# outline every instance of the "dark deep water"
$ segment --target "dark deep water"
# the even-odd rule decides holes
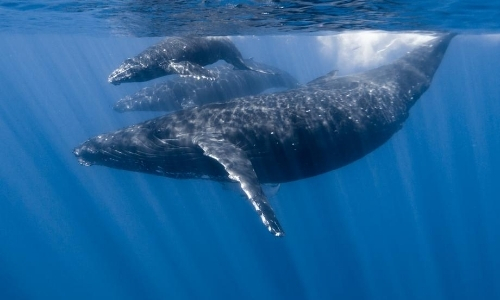
[[[388,143],[357,162],[321,176],[285,184],[270,201],[287,233],[286,238],[276,239],[265,230],[248,202],[233,187],[202,180],[176,180],[94,166],[89,168],[79,166],[71,150],[89,137],[150,118],[159,113],[117,113],[111,109],[116,100],[152,82],[112,86],[106,82],[107,75],[123,60],[159,40],[155,37],[113,36],[113,27],[91,27],[106,18],[98,18],[95,24],[87,20],[89,10],[82,10],[72,29],[62,30],[78,12],[58,11],[57,16],[64,15],[55,31],[45,22],[4,24],[0,33],[0,214],[0,299],[500,299],[500,199],[498,171],[500,167],[500,37],[495,26],[471,22],[461,28],[449,26],[463,33],[453,40],[430,88],[412,109],[407,123]],[[303,83],[338,68],[340,76],[369,69],[393,60],[426,38],[421,35],[394,32],[409,28],[396,26],[395,18],[386,21],[392,32],[348,31],[305,35],[275,30],[280,36],[262,35],[232,38],[244,56],[285,69]],[[428,23],[412,29],[447,29],[446,24],[460,24],[458,19],[447,20],[442,27]],[[473,13],[486,16],[499,15],[494,3]],[[44,15],[43,2],[40,9],[15,9],[20,14]],[[315,25],[331,15],[327,13],[309,16]],[[1,15],[19,4],[0,4]],[[240,35],[257,33],[243,28]],[[138,36],[157,35],[152,30]],[[275,2],[259,1],[260,5],[271,5]],[[274,33],[271,25],[263,33]],[[212,28],[225,27],[218,23]]]

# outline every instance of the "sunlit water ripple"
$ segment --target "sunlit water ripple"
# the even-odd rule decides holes
[[[493,32],[500,30],[500,1],[477,2],[472,0],[460,1],[379,1],[354,0],[350,1],[233,1],[212,0],[212,1],[28,1],[0,2],[0,30],[5,31],[33,32],[80,33],[99,35],[166,36],[191,34],[208,35],[256,35],[298,32],[314,32],[354,30],[426,31]]]

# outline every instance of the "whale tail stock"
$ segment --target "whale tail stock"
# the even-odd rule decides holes
[[[436,72],[439,67],[451,41],[456,35],[456,33],[442,33],[433,39],[418,47],[396,61],[393,65],[394,67],[399,69],[399,84],[406,89],[408,95],[414,95],[407,100],[410,107],[418,100],[418,99],[429,87]],[[419,84],[414,84],[416,82]]]
[[[439,66],[449,45],[451,41],[456,35],[456,33],[442,33],[435,38],[426,43],[424,46],[419,47],[411,52],[400,59],[400,63],[404,62],[405,63],[416,67],[421,71],[428,77],[432,78]]]

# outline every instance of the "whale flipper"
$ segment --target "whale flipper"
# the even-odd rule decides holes
[[[331,81],[333,78],[337,76],[338,72],[338,70],[333,70],[325,75],[315,79],[307,83],[306,85],[309,86],[320,84]]]
[[[206,134],[193,137],[193,142],[203,149],[205,155],[214,159],[223,166],[228,174],[230,179],[239,183],[241,188],[259,215],[262,222],[273,235],[278,236],[284,236],[284,232],[275,215],[273,210],[269,204],[250,161],[245,152],[219,135],[215,134]]]
[[[199,76],[209,78],[215,78],[213,74],[202,66],[188,61],[181,61],[177,62],[172,61],[159,65],[165,72],[183,75],[194,76]]]

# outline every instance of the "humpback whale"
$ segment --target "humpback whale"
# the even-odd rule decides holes
[[[208,77],[211,75],[203,66],[215,63],[219,60],[224,60],[238,69],[245,70],[252,69],[244,63],[240,52],[228,37],[170,37],[148,48],[133,58],[128,58],[115,70],[109,75],[108,82],[117,85],[126,82],[143,82],[163,76],[173,74],[204,76]]]
[[[231,99],[251,95],[255,95],[260,93],[267,89],[283,87],[288,89],[299,87],[299,82],[289,74],[279,69],[255,62],[251,60],[244,60],[245,64],[256,69],[264,70],[265,73],[256,72],[247,70],[234,70],[232,66],[228,65],[218,66],[207,70],[212,74],[211,78],[188,76],[178,77],[174,79],[148,87],[143,88],[133,95],[121,99],[114,105],[114,109],[119,112],[134,111],[174,111],[190,107],[202,105],[217,102],[226,102]]]
[[[113,132],[92,137],[75,149],[74,153],[82,165],[89,166],[95,164],[115,168],[177,178],[208,178],[212,180],[237,182],[269,231],[276,236],[283,236],[284,232],[262,189],[261,184],[289,182],[321,174],[346,165],[364,156],[383,144],[402,127],[403,122],[408,118],[409,110],[428,88],[454,34],[442,34],[413,50],[394,62],[363,73],[345,76],[319,78],[309,85],[283,92],[244,97],[227,103],[218,103],[182,110]]]

